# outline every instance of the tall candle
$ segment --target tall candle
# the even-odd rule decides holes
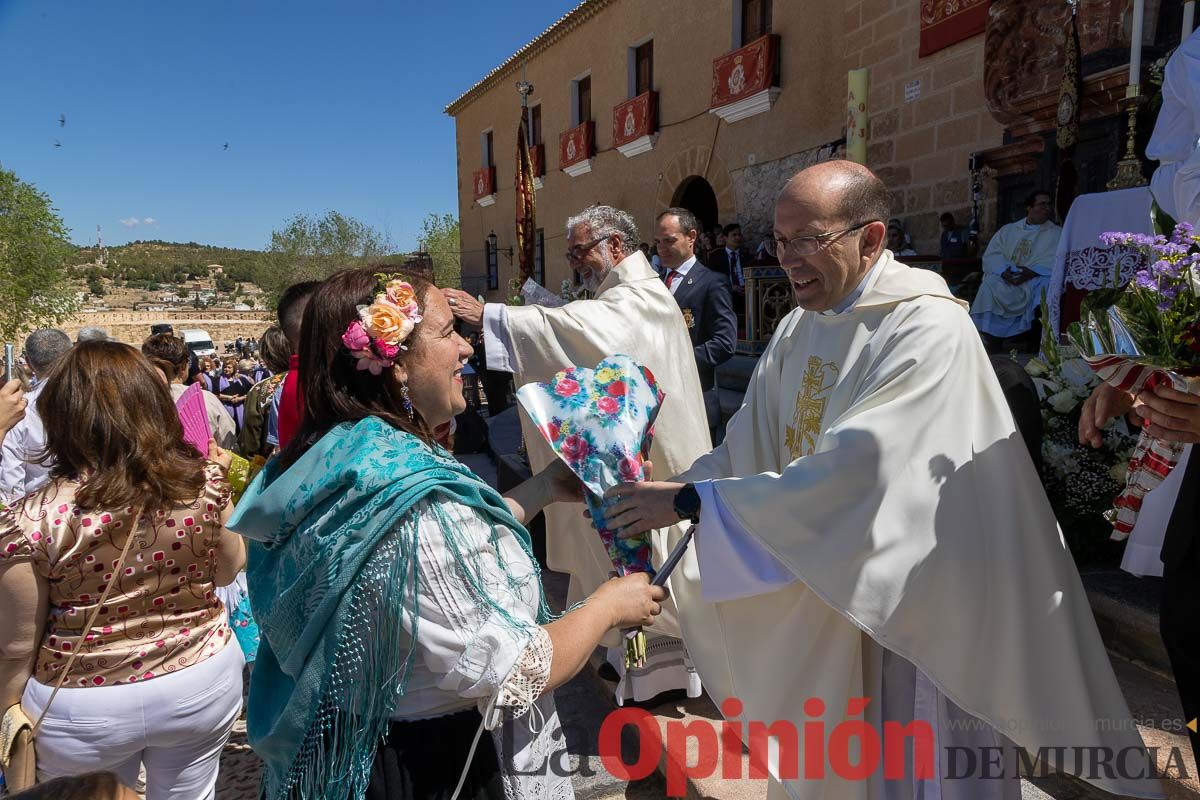
[[[1188,0],[1184,3],[1183,14],[1183,20],[1181,40],[1186,40],[1189,36],[1194,28],[1194,24],[1196,0]]]
[[[1136,86],[1140,85],[1144,8],[1144,0],[1134,0],[1132,16],[1129,85]]]

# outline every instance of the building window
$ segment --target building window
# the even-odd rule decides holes
[[[493,130],[487,130],[482,136],[481,149],[482,147],[482,167],[494,167]]]
[[[586,75],[572,81],[571,85],[572,95],[572,127],[576,127],[592,119],[591,108],[591,86],[590,75]]]
[[[733,5],[734,11],[734,48],[740,48],[771,31],[772,15],[772,0],[735,0]]]
[[[544,229],[540,229],[535,230],[534,245],[534,277],[535,281],[545,287],[545,242]]]
[[[498,289],[499,285],[498,266],[498,249],[494,247],[489,239],[485,238],[485,247],[487,274],[487,288],[490,290]]]
[[[542,116],[540,103],[530,108],[530,129],[531,145],[537,145],[543,144],[542,129]]]
[[[653,40],[649,40],[631,49],[633,53],[633,90],[631,94],[631,98],[652,90],[653,86]]]

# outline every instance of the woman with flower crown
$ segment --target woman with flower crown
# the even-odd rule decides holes
[[[609,581],[579,607],[551,622],[524,522],[552,501],[578,499],[578,486],[565,465],[551,467],[502,497],[435,443],[431,432],[465,409],[460,372],[472,349],[454,330],[454,318],[442,294],[419,276],[347,269],[320,285],[305,312],[300,349],[305,398],[304,419],[294,440],[250,485],[228,526],[250,540],[247,581],[262,637],[249,697],[249,742],[265,762],[264,798],[571,798],[570,779],[547,771],[565,745],[550,691],[576,674],[607,630],[650,623],[665,595],[639,575]]]

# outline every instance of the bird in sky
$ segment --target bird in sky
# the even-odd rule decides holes
[[[223,150],[227,151],[229,149],[230,145],[227,141],[223,146]]]
[[[59,120],[58,120],[60,124],[60,128],[64,128],[66,123],[66,119],[65,114],[60,114]]]
[[[62,144],[59,140],[55,139],[54,141],[54,145],[53,145],[57,150],[57,148],[61,148]]]

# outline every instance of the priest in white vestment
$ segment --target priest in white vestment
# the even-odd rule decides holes
[[[934,797],[982,800],[1020,797],[1013,743],[1114,793],[1161,798],[1158,780],[1139,777],[1149,769],[1146,751],[1117,684],[1070,554],[966,309],[938,275],[898,263],[883,246],[891,193],[866,167],[835,160],[806,169],[788,182],[776,206],[777,249],[800,307],[784,318],[759,363],[723,444],[671,481],[621,485],[609,523],[631,533],[684,516],[700,519],[695,537],[704,599],[716,603],[717,628],[694,630],[687,605],[679,601],[690,652],[714,701],[740,700],[742,723],[783,721],[824,723],[824,775],[781,772],[784,760],[771,757],[771,796],[827,800],[909,800]],[[831,769],[832,730],[863,717],[878,732],[883,721],[929,724],[937,758],[935,779],[914,781],[911,749],[903,779],[886,780],[880,767],[858,780]],[[1105,747],[1126,755],[1112,775],[1088,767],[1088,754]],[[1004,779],[983,765],[1002,752]],[[855,698],[869,698],[865,712],[846,707]]]
[[[712,447],[694,354],[687,327],[676,301],[638,248],[637,226],[628,212],[597,205],[568,220],[568,260],[595,299],[574,301],[558,308],[480,304],[465,292],[447,288],[446,295],[458,318],[483,327],[488,369],[513,372],[516,385],[550,380],[556,372],[572,366],[593,367],[606,356],[623,353],[651,369],[665,394],[652,442],[651,462],[668,475],[682,470]],[[674,603],[686,595],[686,588],[667,601],[654,626],[649,628],[646,666],[625,673],[623,645],[612,637],[608,660],[621,677],[616,692],[618,702],[644,702],[666,691],[686,690],[689,697],[698,697],[703,689],[682,640]],[[598,535],[576,506],[560,503],[545,510],[549,567],[571,575],[569,602],[582,600],[606,580],[613,567]],[[520,420],[531,466],[535,474],[556,457],[523,411]],[[674,523],[652,534],[654,564],[660,564],[687,527]],[[694,556],[689,556],[675,574],[697,576]]]
[[[1200,228],[1200,28],[1191,34],[1171,56],[1165,68],[1162,89],[1162,103],[1152,135],[1146,147],[1147,158],[1161,162],[1151,179],[1151,190],[1159,206],[1174,219]]]
[[[1053,210],[1051,195],[1045,192],[1034,192],[1026,200],[1026,218],[1001,227],[990,241],[982,258],[983,279],[969,313],[992,350],[1002,349],[1001,340],[1027,333],[1031,328],[1054,269],[1055,257],[1062,229],[1051,221]]]

